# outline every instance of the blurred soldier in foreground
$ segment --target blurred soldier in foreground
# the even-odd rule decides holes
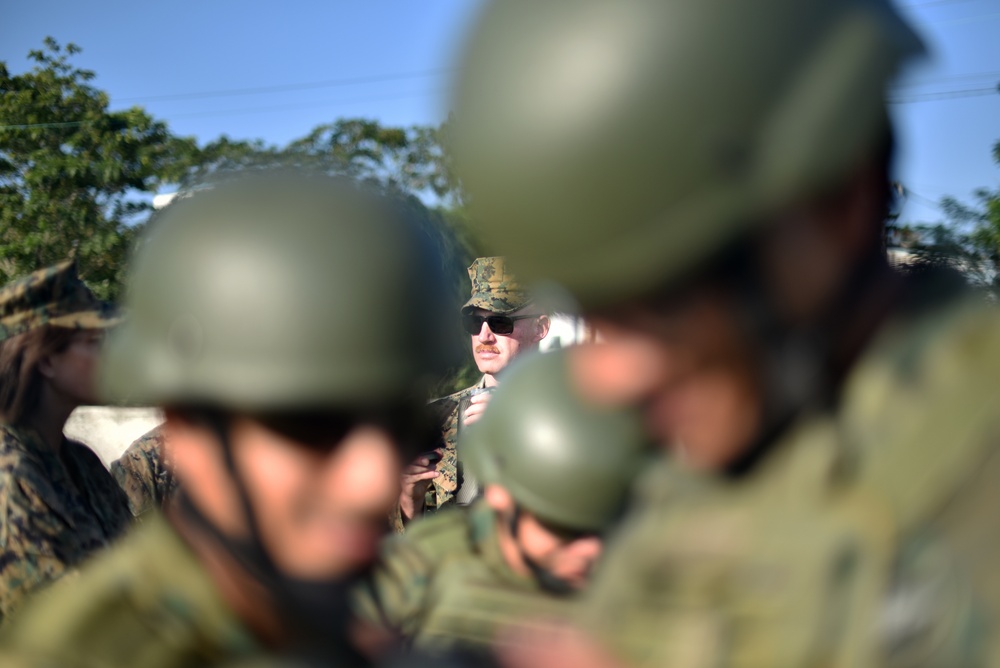
[[[112,306],[97,299],[78,276],[75,264],[68,261],[39,270],[0,289],[0,622],[5,621],[28,593],[58,578],[116,539],[130,523],[126,500],[96,454],[83,444],[66,439],[62,430],[74,408],[98,401],[94,367],[107,329],[121,320]]]
[[[602,550],[602,536],[623,513],[634,477],[652,453],[637,415],[584,403],[571,386],[564,352],[530,356],[514,362],[482,419],[459,437],[459,452],[484,489],[484,496],[470,506],[450,508],[409,526],[406,533],[387,540],[381,561],[358,595],[360,616],[429,652],[476,647],[485,652],[499,631],[534,621],[534,617],[567,615],[567,595],[584,587]]]
[[[165,408],[165,447],[181,488],[166,517],[153,512],[131,536],[80,574],[36,599],[1,636],[0,651],[60,666],[184,666],[246,661],[266,652],[346,666],[359,663],[348,628],[349,589],[375,557],[386,517],[397,497],[401,465],[427,447],[421,391],[426,374],[441,363],[437,333],[426,327],[424,335],[397,324],[443,317],[443,283],[427,238],[401,210],[342,181],[327,178],[269,174],[218,186],[179,200],[151,223],[129,278],[130,318],[109,344],[103,368],[107,392],[117,399]]]
[[[468,270],[472,287],[470,299],[461,308],[462,327],[471,338],[472,352],[478,368],[485,375],[475,385],[432,402],[432,410],[442,417],[442,444],[435,453],[425,453],[407,468],[404,474],[400,502],[400,513],[394,520],[395,531],[402,531],[406,522],[430,510],[436,510],[456,501],[461,505],[467,505],[478,495],[479,487],[475,480],[466,475],[457,455],[456,444],[460,429],[477,421],[485,410],[491,392],[499,383],[498,377],[519,354],[537,349],[539,342],[548,334],[549,318],[534,307],[526,290],[510,272],[503,257],[477,258]]]
[[[177,488],[177,481],[165,459],[165,449],[163,443],[163,426],[157,426],[133,442],[118,459],[111,463],[110,472],[127,496],[130,510],[134,516],[139,517],[155,509],[162,509],[168,501],[172,499]]]
[[[514,665],[768,666],[998,665],[1000,597],[1000,392],[1000,319],[995,309],[927,282],[909,281],[888,269],[880,241],[887,204],[892,138],[883,93],[900,64],[921,50],[919,40],[888,3],[876,0],[767,0],[510,2],[493,2],[468,43],[454,104],[456,157],[484,242],[506,254],[524,281],[547,278],[574,295],[608,342],[575,352],[572,367],[584,392],[601,401],[643,405],[649,427],[662,442],[675,445],[679,471],[665,467],[644,504],[608,551],[579,620],[589,637],[569,631],[506,657]]]

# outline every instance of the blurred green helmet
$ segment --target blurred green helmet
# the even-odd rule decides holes
[[[453,97],[454,123],[452,141],[460,178],[472,197],[472,225],[490,251],[508,256],[522,280],[552,279],[570,290],[586,307],[616,302],[665,285],[703,262],[774,211],[839,182],[882,140],[887,129],[884,89],[904,59],[921,52],[921,42],[886,0],[552,0],[493,0],[469,38]]]
[[[441,265],[427,231],[400,206],[342,179],[271,172],[209,187],[177,200],[151,222],[132,264],[125,298],[129,318],[110,338],[102,364],[102,383],[110,400],[145,405],[208,405],[240,411],[307,410],[367,404],[405,395],[444,362],[449,335],[435,328],[449,322],[457,305],[447,303]]]
[[[594,406],[582,399],[573,388],[567,364],[569,349],[545,354],[530,354],[517,359],[510,367],[480,420],[467,428],[459,437],[459,457],[481,484],[497,484],[505,487],[519,505],[546,522],[579,530],[601,532],[616,520],[625,506],[636,474],[649,460],[653,451],[637,414],[623,409]]]

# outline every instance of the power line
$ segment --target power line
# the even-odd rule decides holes
[[[224,110],[218,110],[177,114],[170,115],[170,119],[234,115],[288,110],[295,109],[314,108],[337,105],[344,105],[368,102],[410,98],[431,95],[440,95],[443,91],[435,90],[429,91],[418,91],[360,98],[317,101],[310,103],[291,103],[258,107],[246,107]]]
[[[903,5],[907,9],[920,9],[953,4],[959,2],[963,2],[968,0],[927,0],[929,1]]]
[[[205,91],[159,95],[117,98],[116,102],[135,101],[154,101],[199,99],[272,93],[356,85],[360,84],[420,78],[455,72],[450,68],[437,69],[415,72],[378,75],[292,84],[275,85],[259,87]]]
[[[905,195],[908,198],[912,197],[926,206],[929,206],[936,209],[941,210],[941,207],[939,203],[927,197],[920,195],[904,185],[903,187]]]
[[[23,124],[0,125],[0,130],[15,130],[20,129],[43,128],[68,127],[85,125],[94,122],[92,121],[69,121],[65,122],[50,122]]]
[[[991,72],[970,73],[953,75],[949,75],[933,78],[902,82],[894,85],[892,89],[897,90],[911,88],[915,88],[928,85],[945,85],[953,83],[964,82],[978,83],[984,80],[991,79],[1000,81],[1000,71],[989,71]]]
[[[887,102],[894,105],[965,98],[970,97],[978,97],[998,94],[998,87],[994,87],[947,91],[932,92],[912,94],[904,96],[890,97]]]

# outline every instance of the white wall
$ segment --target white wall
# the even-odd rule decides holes
[[[590,333],[585,321],[581,318],[557,313],[550,316],[550,328],[546,337],[541,341],[539,346],[541,351],[545,352],[555,347],[565,347],[589,340]]]
[[[64,432],[67,437],[84,443],[97,453],[106,466],[119,457],[122,452],[136,439],[163,421],[162,415],[157,409],[147,408],[124,408],[100,406],[85,406],[75,410],[65,425]]]

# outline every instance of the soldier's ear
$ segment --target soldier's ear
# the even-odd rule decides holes
[[[39,374],[40,374],[47,379],[52,379],[55,375],[55,369],[52,360],[52,355],[46,354],[39,358],[36,368]]]
[[[499,513],[504,514],[512,512],[514,507],[513,499],[507,490],[501,486],[496,484],[489,484],[485,487],[484,496],[487,505]]]
[[[542,315],[538,317],[535,324],[537,340],[540,341],[546,337],[550,328],[550,318],[546,315]]]

